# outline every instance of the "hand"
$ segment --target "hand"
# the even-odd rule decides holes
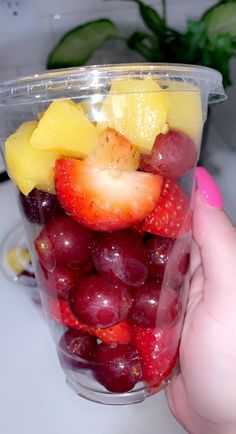
[[[197,168],[197,178],[199,189],[196,194],[193,227],[193,242],[191,266],[191,285],[186,317],[181,340],[180,351],[180,374],[174,378],[167,389],[167,396],[170,407],[177,420],[192,434],[236,434],[236,428],[236,229],[229,220],[221,208],[223,204],[218,188],[208,173],[203,168]]]

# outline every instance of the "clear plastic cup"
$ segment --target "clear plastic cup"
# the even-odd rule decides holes
[[[2,149],[8,172],[16,187],[16,193],[25,229],[42,302],[67,382],[76,393],[90,400],[107,404],[128,404],[140,401],[164,388],[178,370],[178,349],[188,296],[192,209],[194,194],[194,174],[200,150],[202,128],[207,115],[207,103],[225,100],[221,74],[216,71],[198,66],[153,64],[136,64],[90,67],[46,72],[0,85],[0,128]]]

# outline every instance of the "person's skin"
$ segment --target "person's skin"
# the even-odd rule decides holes
[[[190,434],[236,434],[236,229],[230,221],[222,209],[223,203],[219,190],[213,180],[204,169],[200,168],[197,171],[198,190],[196,195],[194,212],[193,231],[194,242],[192,251],[191,272],[191,283],[189,299],[180,348],[180,374],[172,380],[167,389],[167,397],[170,408],[176,418]]]

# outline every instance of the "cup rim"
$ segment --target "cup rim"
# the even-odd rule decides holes
[[[62,88],[69,94],[65,98],[71,98],[73,93],[79,92],[81,97],[107,93],[107,81],[112,79],[120,80],[125,77],[132,78],[141,78],[148,77],[158,79],[158,82],[164,83],[168,80],[177,81],[184,83],[191,83],[196,86],[196,90],[200,90],[202,94],[208,94],[209,98],[209,102],[216,102],[226,100],[226,95],[223,86],[221,73],[214,69],[208,67],[188,64],[172,63],[126,63],[122,64],[115,64],[93,65],[71,68],[67,68],[52,70],[48,70],[27,76],[23,76],[12,80],[6,81],[0,83],[0,106],[23,104],[41,102],[52,101]],[[186,84],[186,89],[181,88],[181,91],[190,91]]]

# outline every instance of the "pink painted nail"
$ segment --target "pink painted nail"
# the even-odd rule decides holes
[[[212,176],[211,176],[207,170],[202,167],[197,167],[196,172],[196,178],[198,185],[199,190],[205,202],[209,205],[214,208],[223,208],[223,198],[219,188]]]

